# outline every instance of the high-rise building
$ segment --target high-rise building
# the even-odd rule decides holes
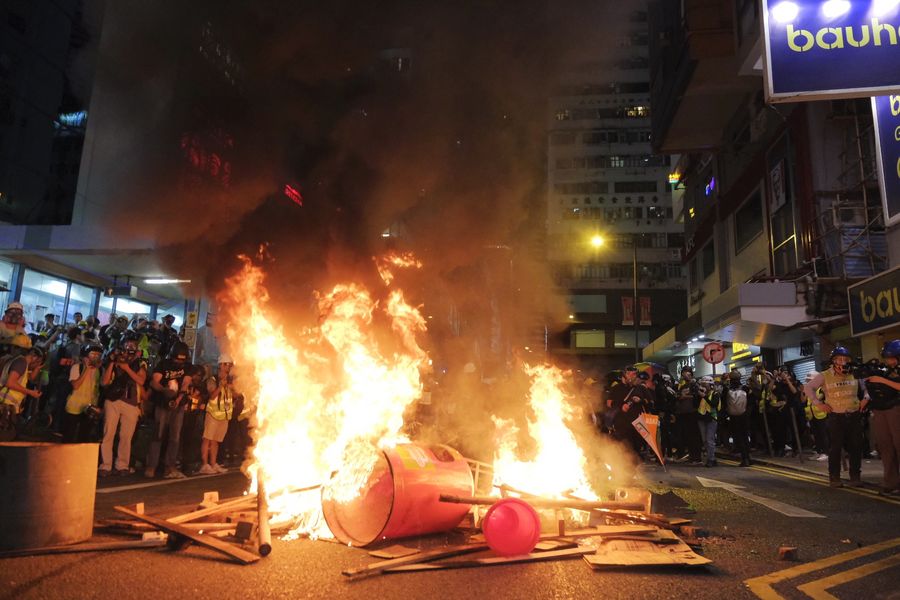
[[[561,292],[568,296],[569,312],[564,316],[563,333],[550,347],[551,353],[591,356],[596,368],[617,368],[635,359],[635,341],[639,349],[682,318],[686,309],[683,291],[685,280],[681,264],[682,226],[674,219],[671,187],[668,180],[670,157],[653,154],[650,137],[650,97],[647,14],[641,11],[631,13],[613,47],[565,72],[550,101],[549,124],[546,254]],[[633,265],[638,267],[635,281]]]

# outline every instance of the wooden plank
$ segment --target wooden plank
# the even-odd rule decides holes
[[[379,549],[370,551],[368,554],[374,558],[389,559],[399,558],[419,553],[420,549],[411,548],[400,545],[393,545]]]
[[[629,503],[610,501],[591,501],[567,499],[553,499],[534,497],[528,497],[522,499],[536,509],[568,509],[589,511],[599,509],[632,510],[642,511],[645,506],[640,503]],[[441,494],[439,500],[443,502],[476,505],[492,505],[503,499],[494,497],[463,497],[447,494]]]
[[[386,569],[385,572],[392,573],[447,569],[467,568],[526,563],[547,561],[588,555],[593,553],[597,550],[593,548],[574,548],[561,550],[533,553],[519,556],[507,557],[490,557],[459,561],[447,561],[435,563],[403,565]]]
[[[236,547],[212,537],[198,533],[187,527],[160,518],[147,515],[140,515],[124,507],[116,506],[115,510],[151,524],[168,533],[177,535],[221,553],[243,564],[249,564],[258,560],[259,556]]]
[[[166,519],[170,523],[178,524],[199,519],[199,518],[242,507],[251,507],[256,501],[256,494],[249,494],[244,496],[220,503],[210,507],[194,511]]]
[[[20,557],[41,555],[120,550],[154,548],[166,546],[166,539],[158,540],[140,540],[120,542],[86,543],[63,546],[55,546],[18,550],[4,551],[0,552],[0,558]]]
[[[380,574],[389,568],[447,558],[488,549],[487,543],[473,543],[454,546],[449,546],[419,553],[414,555],[376,562],[360,568],[343,570],[342,574],[348,577],[359,577]]]

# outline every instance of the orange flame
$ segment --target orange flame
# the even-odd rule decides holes
[[[341,502],[356,497],[378,459],[377,449],[407,440],[401,435],[404,410],[422,394],[420,371],[427,362],[427,354],[419,347],[415,336],[425,330],[425,321],[415,307],[408,305],[399,291],[392,292],[382,307],[361,285],[337,284],[330,292],[318,295],[319,325],[304,332],[298,341],[289,340],[281,326],[273,322],[262,269],[246,257],[242,257],[241,271],[226,281],[226,290],[220,299],[228,316],[226,333],[235,361],[251,381],[243,384],[248,401],[256,407],[255,447],[247,468],[254,480],[259,469],[264,470],[273,520],[294,523],[294,533],[330,537],[321,515],[321,500],[319,492],[294,493],[290,491],[326,483],[336,471],[341,479],[329,482],[329,493]],[[386,315],[405,352],[390,354],[380,352],[372,322],[378,312]]]
[[[412,252],[400,253],[391,252],[383,256],[374,258],[375,263],[379,274],[386,285],[390,285],[394,279],[394,275],[392,267],[401,268],[414,268],[418,269],[422,268],[422,263],[416,259]]]
[[[528,433],[535,443],[536,449],[533,459],[525,461],[519,459],[518,428],[513,421],[492,417],[498,430],[497,445],[494,456],[494,486],[505,485],[534,494],[549,497],[554,497],[569,493],[585,499],[596,499],[597,496],[587,478],[587,459],[576,438],[571,426],[576,414],[572,404],[572,397],[564,392],[564,374],[559,368],[551,366],[524,366],[525,371],[532,380],[527,400],[535,416],[528,419],[527,426]]]

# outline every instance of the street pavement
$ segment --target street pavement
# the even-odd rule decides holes
[[[388,575],[348,582],[340,571],[374,561],[364,551],[329,542],[305,540],[274,540],[272,555],[248,567],[226,562],[218,554],[194,546],[178,551],[158,549],[0,559],[0,598],[193,598],[365,598],[370,599],[471,598],[805,598],[827,593],[839,598],[899,598],[900,564],[900,500],[881,497],[871,490],[830,489],[824,476],[771,465],[740,468],[720,462],[720,467],[708,468],[680,465],[642,467],[637,482],[659,493],[674,492],[690,506],[694,523],[709,530],[702,553],[714,561],[710,568],[694,570],[666,568],[593,571],[580,558],[555,562]],[[191,510],[208,490],[218,490],[222,498],[240,494],[246,486],[242,474],[236,473],[170,482],[126,478],[105,484],[97,493],[96,518],[117,516],[112,506],[144,502],[148,513],[169,516]],[[406,545],[424,548],[463,541],[457,533],[403,541]],[[760,498],[803,509],[821,517],[791,517],[760,503]],[[776,554],[780,545],[798,546],[800,562],[780,562]]]

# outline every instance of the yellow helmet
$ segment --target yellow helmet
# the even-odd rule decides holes
[[[12,337],[9,343],[14,346],[25,349],[32,349],[32,342],[30,337],[24,334],[20,333]]]

